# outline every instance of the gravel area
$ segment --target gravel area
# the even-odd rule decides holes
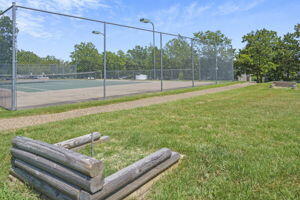
[[[153,97],[132,101],[101,106],[93,107],[82,109],[73,110],[65,112],[60,113],[39,115],[20,117],[4,119],[0,119],[0,131],[3,131],[12,129],[16,129],[48,123],[73,118],[84,116],[92,114],[102,113],[115,111],[124,110],[147,106],[151,105],[164,103],[178,100],[185,99],[197,96],[215,93],[249,86],[254,84],[252,83],[242,83],[228,86],[221,87],[208,89],[197,91],[165,96]]]

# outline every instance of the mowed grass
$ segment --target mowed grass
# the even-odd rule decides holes
[[[235,81],[237,82],[224,82],[220,84],[214,85],[207,85],[194,87],[190,88],[186,88],[173,90],[169,90],[161,92],[146,93],[142,94],[133,95],[125,96],[117,98],[112,98],[105,100],[100,100],[88,101],[70,104],[66,104],[36,108],[21,110],[13,111],[13,112],[0,107],[0,118],[8,118],[26,116],[57,113],[64,112],[77,109],[81,109],[90,107],[99,106],[124,102],[142,99],[157,96],[161,96],[177,94],[195,91],[219,87],[227,86],[237,84],[242,82]]]
[[[1,171],[0,176],[1,182],[0,199],[38,199],[38,195],[27,187],[11,184],[7,178],[10,165],[10,158],[9,151],[11,139],[17,135],[21,135],[48,142],[53,143],[85,134],[96,130],[112,137],[112,141],[104,144],[97,144],[95,150],[97,159],[103,159],[106,167],[104,174],[108,175],[161,148],[166,147],[185,155],[179,166],[153,186],[147,198],[156,200],[193,199],[248,199],[300,199],[300,90],[282,89],[269,89],[267,84],[262,84],[220,93],[212,94],[174,102],[129,110],[94,115],[18,130],[14,132],[2,132],[0,144]],[[81,150],[82,153],[89,154],[89,148]]]

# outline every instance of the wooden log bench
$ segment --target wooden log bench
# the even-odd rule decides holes
[[[280,81],[274,81],[271,85],[270,87],[273,88],[283,88],[281,87],[288,88],[293,88],[293,89],[297,88],[297,84],[296,82]]]
[[[12,141],[12,146],[11,150],[12,158],[12,162],[11,174],[32,187],[42,194],[53,200],[112,200],[123,199],[176,163],[180,158],[180,154],[171,151],[170,149],[164,148],[105,178],[103,174],[104,166],[102,161],[76,152],[69,149],[73,149],[88,144],[92,139],[107,141],[107,137],[100,137],[100,134],[96,133],[91,136],[91,134],[55,144],[50,144],[24,137],[17,136]]]

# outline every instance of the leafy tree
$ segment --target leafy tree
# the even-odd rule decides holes
[[[218,30],[219,31],[214,32],[212,31],[200,32],[194,33],[194,37],[200,41],[201,43],[201,44],[214,46],[225,45],[231,45],[231,40]]]
[[[272,70],[276,69],[277,65],[274,61],[276,54],[276,46],[278,45],[279,39],[276,32],[264,29],[260,29],[262,30],[253,31],[244,36],[242,42],[247,44],[244,49],[240,50],[236,63],[237,68],[244,72],[248,72],[248,73],[256,76],[257,82],[262,82],[266,74]]]
[[[133,69],[138,70],[149,69],[149,64],[147,61],[148,55],[149,57],[147,47],[143,47],[138,45],[139,46],[135,46],[134,48],[127,51],[127,56],[128,60],[127,65],[127,69]]]
[[[178,38],[174,39],[173,39],[168,42],[167,43],[164,49],[164,52],[168,59],[163,61],[166,63],[166,67],[164,68],[181,69],[191,69],[191,47],[189,42],[185,39],[181,37]]]
[[[22,51],[18,51],[17,56],[18,64],[40,64],[42,60],[40,57],[33,52],[21,50]]]
[[[121,70],[125,70],[127,66],[128,58],[126,56],[125,52],[124,52],[121,50],[120,49],[117,53],[117,54],[119,61],[118,60],[119,64],[119,68],[117,69]]]
[[[82,43],[75,45],[74,50],[70,55],[71,59],[71,64],[76,64],[77,66],[77,71],[80,72],[97,71],[102,70],[103,66],[103,57],[99,54],[97,49],[96,49],[95,45],[90,42],[86,43],[82,42]]]
[[[65,63],[63,60],[60,60],[58,59],[54,56],[48,56],[50,55],[47,56],[43,58],[41,58],[41,64],[57,64],[57,65]]]
[[[119,70],[124,69],[124,68],[126,64],[126,60],[125,58],[118,55],[118,53],[122,54],[120,53],[122,52],[118,52],[117,54],[113,52],[109,52],[108,50],[107,55],[107,70]]]
[[[11,64],[12,62],[12,53],[13,29],[13,24],[11,19],[9,18],[11,17],[5,16],[4,15],[0,17],[0,64]]]
[[[218,79],[225,79],[223,80],[233,79],[232,74],[233,69],[232,68],[232,62],[235,49],[232,48],[231,44],[232,40],[227,37],[219,30],[215,32],[211,31],[193,33],[196,40],[195,46],[199,61],[199,66],[201,70],[199,70],[200,76],[199,74],[199,79],[208,79],[212,80],[217,78]]]
[[[298,72],[300,71],[300,51],[299,28],[299,24],[295,26],[295,32],[293,33],[288,33],[281,38],[277,46],[276,51],[276,56],[274,60],[274,62],[278,64],[278,67],[270,72],[267,77],[271,80],[285,80],[287,81],[296,80],[298,76]]]
[[[252,60],[250,55],[246,54],[245,54],[240,50],[238,54],[236,55],[234,63],[235,75],[235,77],[238,77],[244,74],[251,74],[251,68],[253,65],[253,60]]]
[[[18,66],[17,65],[18,74],[28,75],[29,74],[38,74],[36,75],[44,74],[61,74],[70,72],[74,73],[77,69],[73,67],[75,66],[70,66],[69,63],[58,59],[53,56],[40,57],[33,52],[21,50],[17,52],[17,56]]]

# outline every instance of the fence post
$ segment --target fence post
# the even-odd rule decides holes
[[[215,53],[216,51],[215,56],[215,74],[216,84],[218,84],[218,56],[217,58],[218,54],[217,49],[217,44],[215,44]]]
[[[192,87],[196,86],[195,85],[194,80],[195,80],[194,73],[194,69],[195,71],[194,66],[194,41],[195,40],[191,39],[191,55],[192,69]]]
[[[17,108],[17,104],[16,85],[17,65],[16,67],[17,59],[16,42],[17,38],[16,31],[16,4],[14,1],[12,4],[12,19],[13,23],[12,38],[12,110],[16,110]]]
[[[104,69],[103,73],[104,71],[103,77],[104,75],[103,80],[103,98],[106,99],[106,80],[107,76],[106,72],[107,74],[106,68],[107,68],[106,64],[107,66],[106,59],[106,23],[104,23],[104,45],[103,43],[104,47],[104,52],[103,61],[104,67],[103,71]]]
[[[162,42],[162,33],[160,33],[160,42],[161,56],[160,54],[161,58],[160,61],[161,59],[161,78],[160,76],[161,82],[161,91],[163,91],[163,49],[162,45],[163,47]]]
[[[155,32],[154,25],[152,22],[153,28],[153,63],[154,77],[154,81],[156,78],[155,72],[156,70],[156,61],[155,48],[156,48],[155,41]]]

